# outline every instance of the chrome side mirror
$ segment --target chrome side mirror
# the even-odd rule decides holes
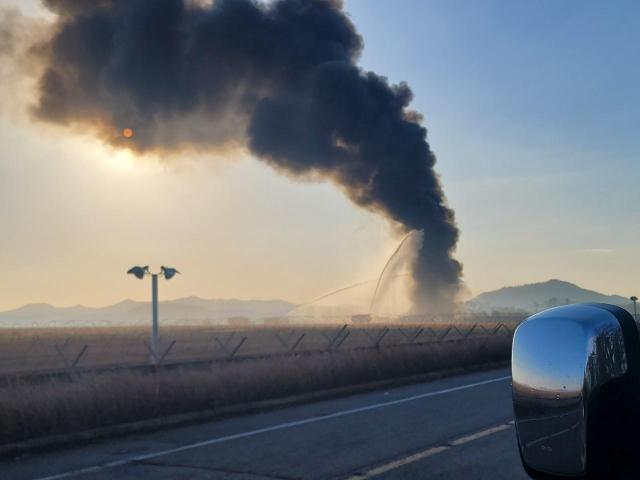
[[[635,322],[629,313],[618,307],[601,304],[579,304],[553,308],[537,314],[524,321],[515,331],[512,349],[513,404],[516,430],[521,459],[527,473],[534,478],[622,478],[623,472],[630,468],[635,470],[635,479],[639,473],[632,465],[638,455],[632,452],[630,447],[636,447],[635,435],[639,417],[640,363],[640,342]]]

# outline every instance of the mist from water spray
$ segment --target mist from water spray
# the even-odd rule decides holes
[[[321,309],[341,309],[344,313],[351,308],[350,314],[361,313],[366,310],[371,316],[389,316],[393,317],[411,313],[411,300],[410,296],[413,285],[413,277],[411,270],[422,244],[423,234],[419,231],[413,231],[403,237],[398,246],[386,262],[379,276],[374,279],[357,282],[331,291],[299,305],[287,314],[288,317],[314,315],[313,307],[324,300],[333,299],[335,303],[330,306],[321,307]],[[346,300],[339,300],[341,295],[348,292],[354,292],[358,297],[366,296],[364,304],[356,300],[353,294]],[[373,287],[372,291],[363,291],[369,284]],[[398,290],[403,298],[398,301],[397,296]]]
[[[372,283],[376,280],[367,280],[354,283],[350,285],[336,289],[297,306],[286,315],[289,316],[295,316],[298,314],[304,314],[304,309],[307,309],[312,306],[321,301],[332,297],[364,286]]]
[[[418,254],[422,247],[424,236],[423,231],[414,231],[408,233],[402,240],[392,255],[388,259],[383,268],[377,281],[375,289],[373,293],[369,307],[369,314],[374,315],[378,313],[377,308],[381,297],[384,297],[392,284],[392,281],[399,276],[407,275],[404,271],[408,272],[412,271],[417,260]],[[395,313],[397,314],[409,312],[399,312],[397,306],[394,306]],[[412,284],[410,288],[415,288]]]

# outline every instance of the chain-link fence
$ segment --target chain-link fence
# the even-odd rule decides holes
[[[520,319],[511,317],[496,321],[453,323],[419,323],[413,324],[318,326],[291,325],[286,327],[271,327],[236,329],[205,327],[163,329],[155,363],[167,367],[210,362],[223,362],[283,356],[320,354],[335,351],[389,348],[397,346],[425,346],[450,342],[462,342],[502,335],[511,336]],[[34,333],[10,332],[0,335],[0,375],[23,375],[124,368],[147,367],[154,362],[149,342],[149,333],[140,329],[99,329],[71,332],[60,330]]]

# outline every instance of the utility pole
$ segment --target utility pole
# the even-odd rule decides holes
[[[157,365],[159,357],[159,336],[158,313],[158,273],[150,275],[152,276],[152,323],[151,346],[151,362],[153,365]]]
[[[152,326],[150,347],[151,353],[151,361],[152,365],[158,365],[160,357],[159,350],[159,344],[158,293],[158,278],[161,274],[168,281],[180,272],[174,268],[162,266],[160,272],[156,273],[151,273],[148,266],[136,266],[127,271],[127,274],[131,274],[139,279],[143,279],[146,275],[150,275],[152,279]]]

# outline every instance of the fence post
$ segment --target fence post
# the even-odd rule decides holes
[[[386,327],[385,328],[382,333],[381,333],[377,339],[375,346],[375,348],[379,348],[382,340],[383,340],[385,336],[389,333],[390,329]]]
[[[464,336],[465,341],[473,332],[476,328],[477,327],[477,323],[474,323],[472,327],[468,330]]]
[[[304,333],[302,333],[300,337],[298,339],[293,345],[290,350],[290,353],[293,353],[297,347],[302,341],[306,334]]]
[[[246,335],[245,337],[242,338],[242,339],[234,349],[229,356],[229,359],[232,359],[239,350],[244,343],[247,339]]]
[[[327,347],[327,350],[330,350],[333,346],[334,344],[342,334],[348,327],[348,326],[346,323],[338,332],[335,336],[331,341]]]
[[[76,357],[72,364],[71,363],[71,368],[75,368],[81,359],[84,355],[88,348],[88,346],[86,343],[84,346]]]
[[[159,359],[158,364],[162,364],[162,363],[165,358],[169,353],[172,349],[176,343],[176,342],[175,338],[170,344],[169,346]]]
[[[412,344],[417,340],[420,335],[424,330],[424,328],[419,328],[417,332],[412,338],[410,341],[410,344]]]
[[[352,332],[348,331],[345,334],[335,346],[335,349],[339,349],[342,344],[350,334]]]
[[[444,333],[440,335],[437,339],[437,341],[438,343],[442,342],[447,335],[448,335],[452,328],[453,327],[448,327],[444,332]]]

